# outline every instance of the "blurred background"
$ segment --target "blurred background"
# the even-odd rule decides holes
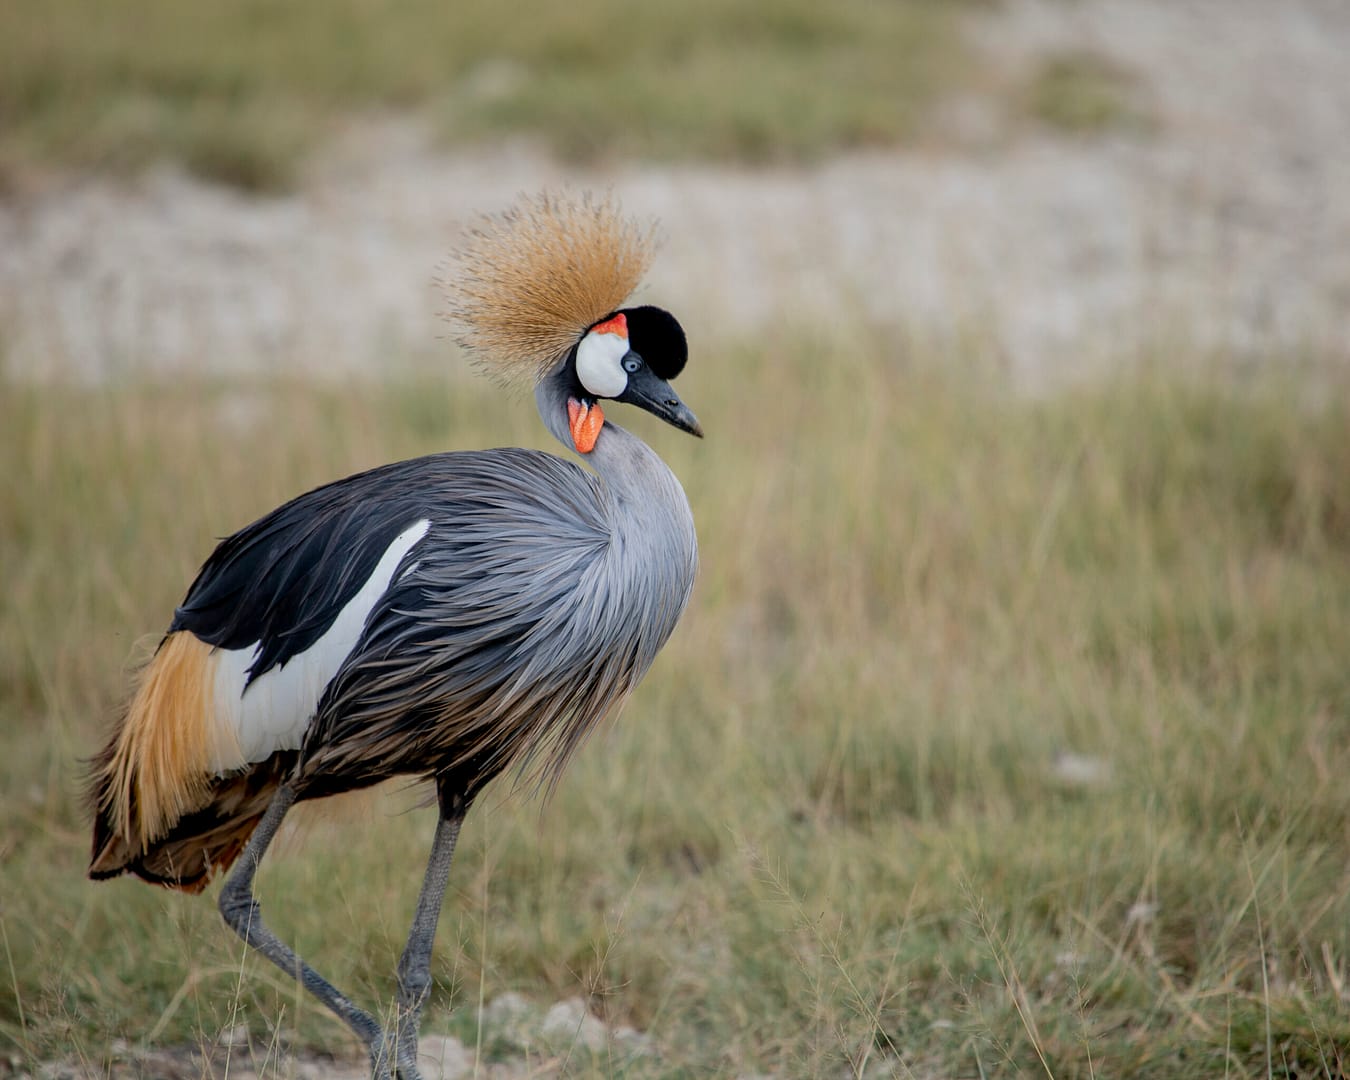
[[[640,298],[676,311],[693,347],[679,390],[709,431],[703,444],[629,416],[685,481],[699,524],[704,570],[687,620],[620,721],[593,739],[547,804],[497,788],[471,816],[452,879],[425,1029],[443,1075],[822,1076],[1344,1076],[1350,1056],[1350,185],[1350,6],[1337,0],[784,0],[695,0],[683,5],[228,0],[219,4],[8,0],[0,12],[0,923],[0,1075],[360,1076],[359,1049],[343,1029],[230,938],[209,900],[86,880],[79,769],[213,541],[307,487],[386,460],[444,449],[547,442],[530,405],[471,378],[437,313],[441,259],[476,217],[546,185],[612,191],[629,213],[659,220],[663,246]],[[315,827],[262,872],[262,897],[278,930],[365,1003],[387,1002],[432,823],[397,789],[333,826]]]

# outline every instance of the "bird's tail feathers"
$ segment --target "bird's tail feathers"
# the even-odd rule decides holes
[[[93,847],[88,876],[96,880],[131,873],[147,881],[191,893],[201,892],[214,876],[227,870],[243,850],[276,790],[294,766],[298,751],[279,751],[266,761],[227,776],[212,778],[203,806],[179,818],[164,836],[143,844],[115,828],[110,812],[100,801],[97,790],[90,791],[94,812]]]

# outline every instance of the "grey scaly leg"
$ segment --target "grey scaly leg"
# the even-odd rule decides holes
[[[421,1011],[431,988],[430,960],[444,893],[447,884],[456,843],[469,804],[460,794],[438,784],[439,818],[425,876],[407,943],[398,967],[397,1065],[399,1077],[415,1077],[417,1073],[417,1050]]]
[[[252,883],[259,863],[286,813],[295,801],[295,792],[287,785],[282,785],[277,791],[233,871],[229,874],[219,899],[219,908],[227,924],[250,946],[258,950],[282,970],[296,978],[354,1031],[370,1051],[374,1077],[390,1077],[392,1065],[389,1042],[376,1019],[355,1005],[304,961],[263,923],[259,906],[252,894]]]

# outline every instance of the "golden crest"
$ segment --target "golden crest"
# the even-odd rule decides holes
[[[461,344],[469,350],[476,366],[502,383],[538,383],[566,354],[589,327],[624,304],[648,269],[654,250],[654,227],[623,216],[613,198],[544,193],[523,199],[501,214],[484,216],[469,233],[462,248],[450,256],[446,278],[440,282],[447,300],[445,316],[457,326]]]

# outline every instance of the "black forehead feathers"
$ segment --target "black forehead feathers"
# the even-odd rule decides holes
[[[668,312],[651,304],[622,310],[628,324],[630,347],[644,359],[648,367],[660,378],[671,381],[684,369],[688,355],[686,336],[679,322]]]

